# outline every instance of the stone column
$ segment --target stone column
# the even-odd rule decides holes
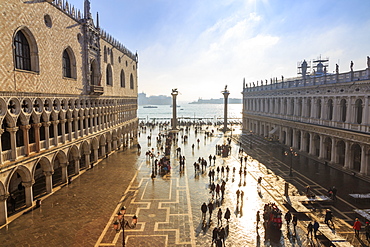
[[[305,150],[305,148],[307,145],[306,146],[307,140],[306,133],[305,131],[301,131],[301,140],[300,151],[306,151],[308,150]]]
[[[294,130],[293,128],[293,140],[292,147],[295,149],[299,148],[298,147],[297,131],[298,130]]]
[[[345,153],[346,153],[345,157],[344,168],[351,168],[352,164],[351,160],[352,152],[350,150],[350,145],[351,143],[349,141],[345,140]]]
[[[68,172],[67,165],[69,164],[65,163],[61,163],[60,165],[62,169],[62,183],[67,183],[68,179]]]
[[[54,138],[54,146],[57,146],[58,144],[58,130],[57,126],[59,122],[59,120],[56,120],[51,122],[53,126]]]
[[[68,140],[71,141],[72,141],[72,126],[73,118],[71,119],[67,119],[69,132],[68,135]]]
[[[84,153],[84,155],[86,167],[89,167],[90,165],[90,152],[91,154],[90,149],[88,152]]]
[[[320,145],[319,158],[322,159],[323,159],[325,154],[324,141],[324,137],[323,135],[319,135],[320,137]]]
[[[40,123],[35,123],[37,124],[33,124],[32,127],[34,128],[35,132],[35,140],[36,148],[36,152],[40,152],[41,147],[40,142],[40,127],[43,125]]]
[[[172,98],[172,129],[170,129],[174,131],[178,130],[177,127],[177,109],[176,98],[178,94],[178,93],[177,89],[172,89],[172,94],[171,92]]]
[[[111,140],[107,140],[107,153],[110,153],[112,150],[112,141]]]
[[[287,128],[286,135],[286,145],[290,147],[292,146],[292,145],[291,138],[292,140],[291,131],[290,133],[289,128]]]
[[[363,144],[361,146],[361,158],[360,173],[364,175],[366,175],[367,169],[367,164],[368,158],[367,160],[368,155],[366,154],[367,146]]]
[[[94,154],[94,158],[93,162],[96,163],[98,160],[98,149],[93,149]]]
[[[337,150],[336,146],[337,140],[336,138],[332,138],[331,156],[330,164],[331,163],[335,164],[338,163],[338,157]]]
[[[227,89],[227,85],[226,84],[224,91],[222,91],[222,93],[224,97],[224,125],[223,130],[224,134],[228,129],[227,127],[228,113],[228,97],[230,93],[229,92]]]
[[[13,161],[17,159],[17,155],[16,138],[16,133],[18,129],[18,127],[13,127],[11,128],[7,128],[7,130],[10,134],[11,150],[11,158]]]
[[[68,121],[65,119],[63,119],[58,121],[61,123],[61,133],[62,131],[61,136],[61,140],[64,145],[66,142],[66,138],[65,123]]]
[[[311,155],[315,155],[315,151],[313,150],[315,150],[315,146],[313,145],[315,145],[313,137],[314,137],[314,133],[309,133],[310,137],[309,153]]]
[[[1,136],[4,132],[4,129],[0,129],[0,164],[3,164],[2,147],[1,140]]]
[[[50,140],[49,131],[49,127],[51,124],[51,122],[47,121],[49,122],[44,122],[42,123],[45,128],[45,149],[49,149],[50,147]]]
[[[84,136],[84,131],[83,124],[84,116],[80,116],[82,117],[79,117],[80,131],[79,136],[82,137]]]
[[[23,133],[23,137],[24,147],[25,156],[28,156],[30,152],[29,141],[29,132],[28,132],[31,127],[31,125],[24,125],[19,127],[21,128],[21,129]]]
[[[22,182],[23,187],[24,185],[25,191],[25,196],[26,206],[28,207],[32,207],[33,205],[33,194],[32,187],[34,183],[33,179],[32,181]]]
[[[52,193],[53,187],[52,176],[54,172],[55,171],[45,171],[43,172],[45,176],[46,186],[46,190],[48,194]]]
[[[117,137],[113,137],[113,150],[117,150]]]
[[[5,194],[0,196],[0,225],[4,225],[7,224],[7,199],[8,199],[10,195],[9,194]]]
[[[80,158],[79,156],[75,156],[73,157],[75,164],[75,173],[76,175],[80,173]]]
[[[105,156],[106,155],[105,144],[100,146],[101,148],[102,156]]]
[[[93,133],[95,128],[94,123],[94,119],[95,117],[94,116],[96,115],[92,114],[90,116],[89,114],[90,128],[89,129],[90,133]]]
[[[79,137],[79,132],[78,127],[79,123],[79,119],[80,118],[77,117],[73,118],[74,122],[73,123],[75,127],[74,129],[75,129],[74,133],[75,139],[78,139]]]
[[[89,116],[84,116],[85,123],[86,129],[83,131],[85,131],[85,135],[88,135],[89,133],[89,129],[88,124],[89,120]]]

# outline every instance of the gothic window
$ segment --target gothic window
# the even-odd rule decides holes
[[[64,50],[63,55],[63,76],[66,77],[70,78],[72,77],[71,70],[71,60],[67,51],[68,50]]]
[[[340,120],[341,122],[345,122],[346,120],[347,104],[345,99],[342,99],[340,102]]]
[[[112,86],[113,85],[112,76],[112,69],[110,64],[108,64],[106,70],[106,85]]]
[[[130,89],[134,89],[134,81],[133,76],[134,75],[130,74]]]
[[[120,83],[121,87],[125,88],[125,74],[123,69],[121,70],[120,79]]]
[[[327,104],[328,110],[328,119],[331,120],[333,119],[333,103],[332,99],[329,99],[328,102],[328,106]]]
[[[38,54],[37,45],[35,40],[32,34],[28,29],[29,28],[24,27],[15,34],[13,42],[14,53],[14,65],[16,69],[39,72]]]
[[[362,122],[362,116],[363,112],[362,101],[361,99],[357,99],[355,103],[355,112],[356,122],[357,124],[361,124]]]
[[[113,50],[111,50],[110,58],[110,62],[113,66],[114,61]]]
[[[70,78],[77,78],[76,66],[76,62],[74,54],[71,48],[69,47],[63,51],[62,61],[63,73],[63,77]]]
[[[107,62],[107,49],[105,45],[104,48],[104,62]]]
[[[31,71],[31,63],[30,48],[29,43],[22,31],[18,31],[16,35],[14,40],[15,54],[15,58],[16,68],[18,69],[27,70]]]

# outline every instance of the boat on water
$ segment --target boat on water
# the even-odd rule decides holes
[[[153,106],[149,105],[150,106],[143,106],[143,108],[159,108],[157,106]]]

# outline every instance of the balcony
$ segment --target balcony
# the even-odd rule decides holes
[[[94,85],[90,85],[89,94],[92,95],[102,95],[104,92],[104,88],[101,86]]]

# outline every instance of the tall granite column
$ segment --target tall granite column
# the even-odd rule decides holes
[[[178,94],[178,93],[177,89],[172,89],[172,94],[171,92],[172,98],[172,122],[171,120],[172,124],[172,129],[173,131],[177,130],[177,109],[176,98]]]
[[[226,84],[224,91],[222,91],[222,93],[224,97],[224,126],[222,131],[225,132],[228,130],[227,125],[228,105],[228,97],[230,93],[229,92],[227,89],[227,85]]]

